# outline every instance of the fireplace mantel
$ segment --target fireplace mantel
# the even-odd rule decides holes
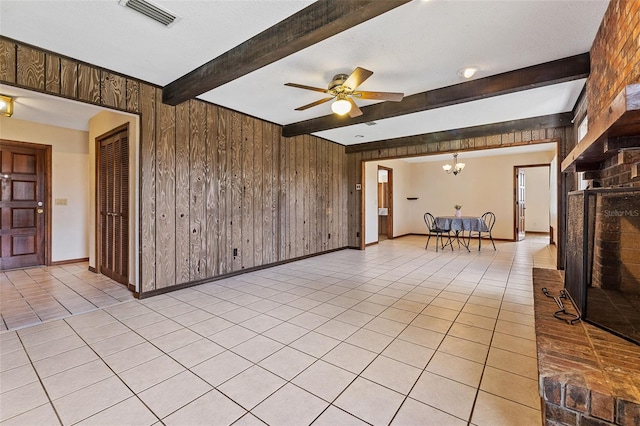
[[[599,169],[602,162],[618,153],[620,149],[635,147],[640,148],[638,141],[640,137],[640,84],[633,84],[625,87],[616,97],[609,107],[606,113],[598,120],[590,124],[588,132],[582,140],[575,146],[562,163],[562,172],[570,172],[594,170]]]

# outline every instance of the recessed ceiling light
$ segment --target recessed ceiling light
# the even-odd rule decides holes
[[[464,78],[469,78],[473,77],[478,70],[478,67],[473,66],[475,67],[467,67],[462,69],[458,71],[458,74]]]

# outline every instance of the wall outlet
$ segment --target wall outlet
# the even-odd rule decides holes
[[[356,184],[356,189],[357,191],[362,190],[362,185],[360,184]]]
[[[235,258],[238,254],[238,250],[239,249],[235,248],[233,250],[233,255]]]

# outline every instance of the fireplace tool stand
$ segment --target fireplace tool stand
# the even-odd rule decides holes
[[[566,312],[565,305],[564,307],[563,299],[568,299],[567,293],[563,288],[560,292],[559,296],[552,296],[546,288],[541,288],[542,291],[546,297],[553,298],[556,303],[560,309],[553,314],[555,318],[562,320],[566,322],[571,325],[580,320],[580,316],[572,313]]]

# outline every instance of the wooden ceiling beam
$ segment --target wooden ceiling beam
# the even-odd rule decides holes
[[[452,130],[441,131],[371,142],[346,146],[344,151],[348,154],[351,153],[402,147],[407,146],[420,145],[471,138],[501,134],[506,134],[518,131],[570,126],[573,116],[571,112],[561,113],[529,118],[476,126]]]
[[[578,55],[474,80],[446,87],[419,93],[405,97],[401,102],[383,102],[372,105],[361,107],[363,115],[355,118],[346,118],[333,114],[290,124],[283,126],[282,136],[289,137],[378,120],[472,101],[565,82],[588,77],[590,70],[590,61],[589,52]]]
[[[223,54],[163,87],[163,102],[174,106],[193,98],[319,42],[406,3],[411,0],[344,0],[340,1],[328,0],[319,0]]]

